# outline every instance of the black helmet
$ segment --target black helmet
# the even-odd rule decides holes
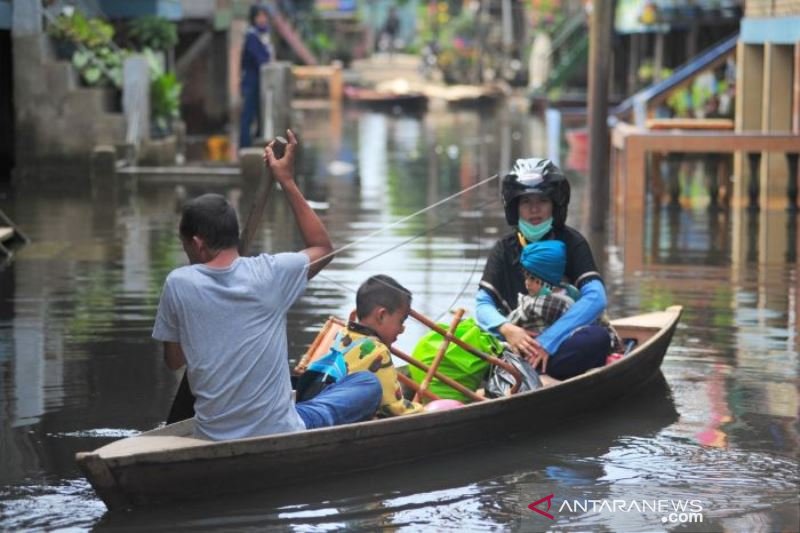
[[[550,159],[536,158],[518,159],[510,171],[502,178],[501,191],[506,219],[509,225],[514,226],[518,224],[519,213],[518,209],[519,197],[528,194],[539,194],[547,196],[553,204],[553,225],[558,228],[563,227],[565,223],[570,196],[570,186],[562,171]]]

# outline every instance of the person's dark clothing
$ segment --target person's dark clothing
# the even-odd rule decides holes
[[[520,258],[522,247],[517,231],[513,231],[496,242],[488,258],[480,284],[492,297],[497,308],[507,315],[515,308],[518,294],[527,294]],[[569,282],[577,288],[594,279],[602,281],[588,243],[578,231],[568,226],[558,229],[554,228],[544,239],[560,239],[566,246],[567,253],[565,275]]]
[[[254,118],[257,123],[257,133],[262,133],[262,117],[260,111],[260,70],[261,66],[268,63],[272,60],[270,48],[268,44],[269,34],[267,27],[262,29],[250,26],[247,30],[241,56],[241,83],[242,111],[240,121],[240,130],[239,147],[247,147],[252,144],[251,127]]]

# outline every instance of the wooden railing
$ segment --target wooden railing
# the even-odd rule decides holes
[[[626,210],[643,210],[645,195],[646,157],[648,152],[666,153],[746,153],[750,164],[750,174],[746,192],[748,206],[754,209],[767,206],[768,196],[759,194],[762,189],[772,191],[782,189],[786,191],[788,208],[796,211],[798,191],[797,178],[798,156],[800,152],[800,136],[789,132],[779,133],[712,131],[703,129],[649,130],[620,122],[612,131],[612,145],[614,196],[618,202],[624,202]],[[778,152],[786,154],[790,177],[784,187],[770,182],[771,176],[759,176],[761,152]],[[735,198],[739,202],[745,199]]]
[[[343,98],[343,82],[342,67],[338,64],[323,66],[316,65],[314,66],[292,66],[292,74],[296,80],[310,80],[321,79],[327,81],[330,101],[331,106],[340,106]]]

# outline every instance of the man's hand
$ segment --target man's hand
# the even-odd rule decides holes
[[[270,169],[275,180],[284,188],[293,181],[295,153],[297,148],[298,143],[295,135],[291,130],[287,130],[288,143],[285,148],[285,153],[279,160],[273,149],[276,142],[274,139],[268,143],[264,150],[264,161],[266,166]]]

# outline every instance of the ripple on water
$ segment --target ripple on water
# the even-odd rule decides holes
[[[604,455],[597,459],[605,474],[597,480],[596,487],[606,487],[611,494],[621,497],[626,494],[640,498],[700,499],[703,503],[704,511],[710,517],[721,517],[770,506],[783,502],[799,502],[797,488],[800,481],[796,460],[763,453],[704,447],[663,435],[653,439],[634,437],[623,438]]]
[[[42,528],[50,531],[62,528],[90,528],[106,511],[106,507],[96,496],[87,480],[81,478],[69,480],[61,480],[57,483],[33,484],[22,486],[4,487],[0,492],[0,499],[3,503],[1,526],[3,530],[14,531]]]
[[[141,432],[137,430],[127,429],[105,428],[92,429],[70,432],[52,433],[48,433],[48,437],[59,438],[113,438],[118,439],[136,436],[140,434]]]

